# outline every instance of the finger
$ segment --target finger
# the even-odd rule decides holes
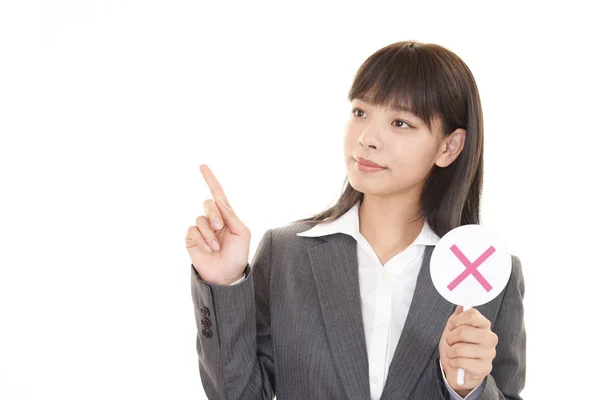
[[[459,307],[462,309],[462,306],[461,306],[457,306],[454,310],[452,314],[448,317],[446,326],[445,330],[449,330],[449,331],[453,329],[452,320],[462,311],[458,309],[460,308]]]
[[[235,213],[223,199],[219,197],[217,197],[216,203],[221,215],[221,216],[231,232],[236,235],[240,235],[244,230],[245,226],[238,217]]]
[[[203,249],[209,253],[212,251],[202,236],[200,232],[196,226],[190,226],[187,233],[185,237],[186,247],[189,248],[196,246]]]
[[[487,359],[495,357],[495,349],[486,347],[480,345],[468,343],[457,343],[447,348],[446,354],[449,359],[460,358],[472,358]]]
[[[217,230],[223,228],[223,221],[221,217],[221,214],[214,200],[212,199],[208,199],[203,203],[204,212],[208,219],[209,219],[214,230]]]
[[[462,325],[450,331],[446,337],[446,341],[449,346],[453,345],[460,342],[478,344],[482,344],[484,341],[486,332],[490,332],[481,329],[472,327],[467,325]]]
[[[490,321],[484,316],[474,307],[455,316],[451,320],[451,329],[455,328],[462,325],[467,325],[472,326],[477,328],[488,329],[491,327]]]
[[[457,316],[462,312],[463,307],[461,306],[456,306],[453,312],[448,319],[449,323],[450,322]]]
[[[215,201],[217,200],[217,196],[223,198],[229,206],[229,203],[221,185],[214,175],[211,169],[205,164],[200,164],[200,170],[208,186],[212,196]]]
[[[220,247],[219,243],[215,234],[209,223],[208,219],[204,216],[199,216],[196,220],[196,225],[206,243],[208,243],[211,249],[215,251],[219,251]]]

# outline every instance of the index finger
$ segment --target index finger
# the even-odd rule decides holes
[[[200,164],[200,170],[208,186],[212,196],[215,201],[217,201],[217,197],[221,197],[229,206],[229,202],[219,182],[214,175],[211,169],[205,164]]]

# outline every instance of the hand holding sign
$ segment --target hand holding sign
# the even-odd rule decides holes
[[[511,271],[511,256],[497,236],[487,229],[479,225],[464,225],[452,230],[442,237],[436,246],[432,254],[430,264],[430,271],[433,283],[440,295],[450,302],[459,306],[463,306],[464,312],[459,315],[455,313],[450,319],[485,330],[490,336],[494,334],[489,329],[489,322],[477,310],[467,311],[472,307],[489,302],[502,292],[508,281]],[[483,344],[473,340],[473,346],[469,348],[471,352],[483,351]],[[464,369],[458,369],[457,384],[461,386],[464,384]],[[451,335],[446,333],[444,338],[449,340],[447,344],[453,346],[457,343]],[[483,340],[489,346],[489,340]],[[485,331],[473,331],[476,333]]]

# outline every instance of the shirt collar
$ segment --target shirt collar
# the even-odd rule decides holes
[[[347,234],[355,238],[358,242],[360,233],[359,228],[359,204],[357,203],[345,213],[334,221],[328,222],[322,222],[307,230],[296,234],[297,236],[312,237],[317,237],[339,233]],[[426,220],[423,227],[417,238],[413,241],[412,245],[436,245],[440,238],[432,229]]]

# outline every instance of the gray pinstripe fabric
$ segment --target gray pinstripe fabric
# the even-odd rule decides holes
[[[298,223],[268,230],[261,239],[251,264],[246,267],[247,279],[234,286],[213,285],[202,281],[191,265],[191,288],[198,331],[202,331],[200,307],[207,307],[210,311],[212,337],[208,338],[198,333],[196,343],[202,384],[209,399],[272,399],[276,393],[278,400],[369,399],[368,360],[361,312],[356,241],[348,235],[338,234],[312,238],[294,235],[310,228],[309,224]],[[442,379],[438,361],[438,344],[446,321],[455,308],[437,293],[431,281],[429,263],[433,246],[428,246],[406,322],[389,369],[381,400],[438,400],[450,398]],[[514,255],[512,274],[505,290],[495,300],[476,308],[492,322],[492,329],[500,337],[492,373],[487,379],[479,400],[522,399],[519,393],[525,385],[525,351],[526,337],[523,319],[523,305],[524,283],[519,259]]]

